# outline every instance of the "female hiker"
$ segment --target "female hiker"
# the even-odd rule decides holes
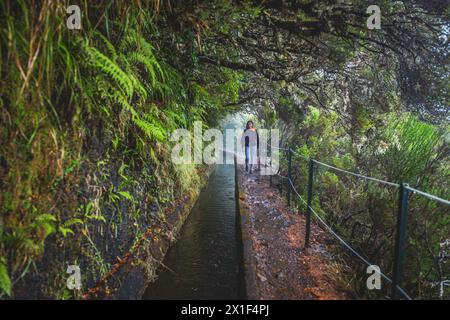
[[[247,121],[246,128],[241,138],[241,145],[244,149],[245,146],[245,158],[246,168],[245,166],[247,172],[253,173],[253,169],[256,168],[258,156],[259,156],[259,136],[257,131],[254,125],[253,121]]]

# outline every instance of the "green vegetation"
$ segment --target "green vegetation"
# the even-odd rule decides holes
[[[12,286],[32,273],[47,271],[49,279],[28,290],[43,291],[42,296],[58,298],[64,295],[65,280],[55,285],[51,277],[63,278],[66,266],[77,262],[86,266],[82,282],[90,286],[110,270],[114,257],[122,255],[153,221],[165,224],[165,208],[178,199],[194,192],[200,184],[201,178],[195,165],[173,166],[169,160],[171,145],[169,138],[171,132],[179,127],[189,128],[196,119],[211,125],[222,112],[221,99],[236,99],[240,86],[240,77],[236,72],[223,69],[203,74],[197,69],[175,67],[176,61],[162,41],[161,34],[169,32],[159,28],[163,18],[157,14],[158,1],[148,1],[130,6],[121,3],[97,4],[84,1],[83,30],[69,30],[66,26],[66,3],[47,1],[23,1],[3,1],[0,6],[2,24],[0,33],[1,49],[0,73],[1,136],[0,159],[1,201],[0,230],[0,288],[3,295],[12,296]],[[67,252],[64,257],[54,251]]]
[[[366,9],[373,1],[163,1],[159,0],[113,1],[78,1],[82,14],[82,30],[69,30],[66,25],[68,1],[4,0],[0,5],[0,297],[82,298],[80,292],[69,292],[65,285],[67,265],[82,265],[83,294],[112,270],[118,258],[145,242],[158,246],[156,238],[171,241],[178,222],[171,214],[172,206],[182,206],[185,198],[193,198],[202,181],[203,166],[173,164],[170,160],[170,133],[177,128],[192,129],[194,121],[201,120],[205,127],[217,125],[224,116],[238,110],[254,113],[260,126],[277,127],[283,131],[282,143],[291,146],[297,153],[349,170],[395,182],[407,182],[413,187],[449,199],[448,54],[449,6],[443,1],[378,1],[383,15],[381,29],[369,30],[366,25]],[[392,270],[392,248],[397,200],[396,190],[357,180],[322,168],[316,173],[314,206],[351,244],[384,270]],[[450,275],[448,262],[450,246],[449,208],[413,194],[410,200],[410,210],[405,287],[415,298],[450,298],[449,286],[440,288]],[[379,293],[368,293],[364,286],[365,267],[336,248],[335,253],[348,277],[342,285],[357,297],[386,297],[388,288]],[[307,166],[299,157],[294,172],[296,186],[305,195]],[[113,294],[122,281],[116,279],[104,292]],[[154,279],[154,267],[146,265],[148,279]]]
[[[399,183],[405,182],[412,186],[446,199],[450,197],[448,185],[448,142],[444,139],[448,134],[448,128],[437,126],[419,121],[409,114],[398,115],[390,114],[383,115],[385,125],[367,131],[366,135],[359,136],[361,145],[352,144],[347,133],[342,127],[341,121],[335,112],[322,112],[315,108],[310,108],[300,126],[299,132],[294,134],[287,144],[297,146],[295,152],[302,156],[294,156],[294,167],[293,174],[295,183],[303,198],[307,199],[308,162],[301,157],[310,157],[349,171],[362,173],[380,179]],[[371,262],[378,265],[384,273],[391,277],[394,258],[394,240],[398,201],[398,189],[358,178],[317,165],[315,170],[313,207],[351,246],[361,253]],[[450,273],[447,263],[450,209],[445,205],[418,195],[410,195],[405,274],[403,286],[409,294],[416,298],[448,299],[448,291],[444,286],[441,294],[439,284],[446,279]],[[335,278],[343,289],[351,292],[354,297],[382,298],[390,295],[390,284],[384,281],[383,290],[370,292],[366,287],[366,266],[345,249],[337,246],[335,241],[332,247],[347,279]],[[300,210],[306,212],[306,206],[298,200]],[[283,164],[286,169],[286,158]]]

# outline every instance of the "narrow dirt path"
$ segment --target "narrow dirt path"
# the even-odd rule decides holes
[[[275,188],[270,188],[268,176],[259,176],[258,172],[250,175],[240,165],[239,170],[239,189],[245,194],[241,199],[248,210],[249,220],[243,230],[245,236],[251,239],[253,260],[252,264],[256,274],[255,280],[256,286],[254,293],[256,299],[347,299],[346,294],[338,290],[333,277],[338,271],[331,256],[326,250],[323,244],[328,240],[326,234],[313,223],[310,248],[304,250],[305,216],[288,207],[286,201]]]

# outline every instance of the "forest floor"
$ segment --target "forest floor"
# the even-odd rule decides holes
[[[288,208],[286,199],[280,195],[279,191],[270,185],[268,176],[262,176],[257,172],[250,175],[240,165],[239,170],[239,189],[245,193],[244,204],[249,212],[249,220],[243,232],[247,233],[247,237],[251,239],[253,265],[256,275],[255,279],[256,285],[254,293],[256,299],[262,299],[337,300],[343,300],[348,299],[346,293],[339,289],[336,281],[339,277],[340,269],[333,259],[332,255],[328,253],[324,243],[330,242],[329,236],[312,221],[310,248],[304,249],[305,221],[305,215],[299,213],[292,207]]]

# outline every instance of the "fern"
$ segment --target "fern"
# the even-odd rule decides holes
[[[84,223],[83,220],[82,220],[78,218],[72,218],[70,219],[69,219],[62,224],[63,227],[67,227],[78,224],[82,224]]]
[[[130,112],[133,117],[138,117],[138,114],[134,107],[130,105],[130,104],[126,98],[123,94],[119,94],[115,96],[116,102],[120,104],[122,107],[123,108],[129,112]]]
[[[161,84],[164,82],[165,75],[163,70],[154,53],[154,49],[152,45],[134,31],[125,38],[124,44],[130,52],[127,56],[129,59],[131,61],[138,66],[143,65],[150,78],[151,91],[162,93],[163,88]]]
[[[56,226],[57,218],[54,216],[50,214],[42,214],[38,216],[37,216],[34,223],[31,226],[34,228],[42,228],[45,232],[43,240],[44,239],[45,241],[45,238],[56,231]]]
[[[97,31],[95,31],[94,34],[94,36],[98,37],[104,45],[110,56],[112,60],[116,60],[117,56],[117,54],[116,50],[114,46],[104,35]]]
[[[154,138],[158,141],[160,142],[164,141],[165,137],[165,131],[163,127],[162,127],[158,124],[154,122],[150,122],[146,120],[135,117],[137,118],[133,118],[133,122],[150,138]]]
[[[134,87],[133,82],[123,71],[118,65],[100,52],[95,48],[87,46],[86,50],[90,57],[92,63],[98,68],[107,74],[119,84],[130,99],[132,96],[134,91]]]
[[[157,81],[157,75],[153,63],[154,62],[141,52],[131,52],[130,55],[130,60],[134,61],[136,63],[142,63],[146,68],[146,70],[150,76],[152,86],[155,86]]]

